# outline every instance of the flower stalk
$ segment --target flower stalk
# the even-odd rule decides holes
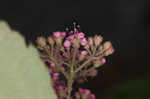
[[[107,56],[113,53],[114,52],[114,48],[111,43],[110,41],[106,41],[103,45],[102,41],[103,39],[100,35],[93,36],[95,37],[90,37],[86,38],[84,33],[78,30],[74,23],[74,29],[70,31],[67,28],[67,31],[60,32],[60,31],[53,32],[53,36],[49,36],[48,39],[47,39],[43,37],[38,37],[37,40],[37,47],[40,51],[40,55],[42,60],[49,63],[49,72],[52,78],[53,86],[54,89],[58,97],[58,99],[73,99],[73,95],[74,93],[75,99],[95,99],[95,95],[91,93],[91,91],[87,89],[85,89],[79,88],[78,92],[72,93],[73,88],[73,84],[77,82],[79,83],[83,82],[87,80],[87,77],[92,77],[96,76],[98,71],[97,68],[105,64],[106,61],[105,56]],[[66,34],[68,33],[69,35]],[[63,75],[62,77],[60,76]]]

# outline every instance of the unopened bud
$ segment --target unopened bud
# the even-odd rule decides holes
[[[86,95],[88,95],[92,92],[90,90],[86,89],[84,91]]]
[[[82,50],[80,54],[85,56],[86,55],[89,53],[85,50],[83,50],[83,52]]]
[[[80,39],[84,38],[85,34],[82,32],[81,32],[77,34],[77,38]]]
[[[96,69],[93,69],[89,70],[89,71],[87,75],[88,76],[89,76],[93,77],[97,75],[98,71]]]
[[[87,42],[86,38],[83,38],[80,42],[80,43],[82,46],[86,46],[88,42]]]
[[[71,42],[69,40],[65,40],[63,45],[65,46],[63,47],[69,48],[71,46]]]
[[[82,50],[79,57],[79,61],[83,61],[88,53],[85,49],[83,52]]]
[[[89,46],[93,46],[93,39],[94,38],[90,37],[89,36],[88,41]]]
[[[79,48],[80,44],[79,46],[79,40],[76,38],[75,37],[72,41],[73,45],[78,48]]]
[[[104,63],[105,65],[106,60],[107,59],[103,58],[100,60],[95,60],[94,63],[94,67],[98,68],[99,67],[103,65]]]
[[[58,89],[58,94],[60,98],[61,96],[61,99],[62,99],[66,98],[66,94],[65,90],[63,86],[59,86]]]
[[[110,48],[112,44],[111,43],[110,41],[106,41],[103,46],[103,49],[106,50]]]
[[[46,46],[46,39],[45,38],[41,36],[42,37],[38,37],[37,39],[37,43],[42,47]]]
[[[79,92],[76,92],[75,95],[76,99],[80,99],[80,95]]]
[[[57,31],[58,32],[53,32],[53,36],[56,38],[57,38],[61,36],[61,32]]]
[[[80,55],[79,57],[79,61],[83,61],[85,58],[85,56],[84,55]]]
[[[94,42],[96,46],[100,45],[100,44],[102,41],[103,40],[102,36],[99,35],[98,37],[97,34],[94,38]]]
[[[66,32],[61,32],[61,36],[65,37],[66,36]]]
[[[59,38],[55,38],[56,44],[61,45],[62,43],[62,37],[57,37]]]
[[[98,48],[99,51],[102,51],[103,50],[103,46],[101,44]]]
[[[93,94],[91,94],[90,97],[90,99],[95,99],[95,95]]]
[[[52,37],[48,37],[48,42],[50,45],[54,45],[54,41]]]
[[[84,46],[85,49],[89,49],[89,45],[87,44],[88,45]]]
[[[106,55],[104,56],[107,56],[113,53],[114,51],[114,49],[112,45],[108,50],[106,50],[104,54]]]

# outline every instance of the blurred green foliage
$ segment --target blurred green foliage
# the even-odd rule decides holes
[[[109,93],[109,95],[107,91],[106,95],[107,94],[105,99],[150,99],[150,76],[144,76],[143,78],[139,78],[135,80],[130,80],[114,87],[110,89]]]
[[[20,36],[18,32],[15,31],[10,29],[7,23],[0,21],[0,99],[56,99],[56,96],[51,86],[50,77],[48,72],[44,64],[40,59],[37,51],[34,47],[30,45],[28,48],[25,46],[25,42],[23,37]]]

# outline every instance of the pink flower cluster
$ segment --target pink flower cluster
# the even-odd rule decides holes
[[[56,72],[56,68],[57,70],[55,63],[52,61],[50,61],[49,64],[50,66],[49,71],[52,78],[53,86],[54,89],[56,94],[57,94],[58,98],[59,99],[65,99],[67,95],[67,91],[66,86],[64,81],[60,79],[60,73],[58,72]]]
[[[42,58],[44,62],[48,62],[49,64],[49,71],[52,78],[53,83],[53,87],[58,97],[58,99],[72,99],[73,97],[69,94],[68,90],[71,91],[68,83],[70,83],[70,76],[71,78],[72,84],[75,82],[84,82],[86,77],[92,77],[96,76],[98,72],[97,68],[105,64],[106,62],[106,56],[110,55],[114,52],[114,48],[111,43],[110,41],[105,41],[107,42],[102,43],[103,38],[99,35],[93,36],[95,37],[91,37],[85,38],[85,33],[81,32],[76,28],[75,27],[74,31],[67,32],[63,31],[64,32],[59,31],[53,32],[53,35],[48,37],[48,39],[47,39],[43,37],[38,37],[37,42],[41,57]],[[95,96],[96,95],[92,94],[90,90],[86,89],[79,88],[78,92],[75,93],[75,95],[76,99],[95,99]],[[73,72],[74,75],[70,74]]]
[[[95,95],[91,93],[91,91],[87,89],[80,88],[77,90],[79,91],[75,93],[75,95],[76,99],[95,99]]]

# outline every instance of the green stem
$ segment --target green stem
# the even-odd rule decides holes
[[[49,59],[53,61],[56,65],[56,67],[62,72],[60,73],[64,73],[63,74],[67,79],[68,77],[68,76],[66,72],[62,69],[60,68],[55,58],[53,58],[53,55],[52,57],[47,47],[45,47],[45,49],[47,52],[49,56]]]
[[[73,54],[71,67],[70,68],[70,75],[68,76],[71,76],[67,79],[68,81],[68,86],[67,84],[68,91],[67,89],[68,93],[67,91],[68,96],[67,94],[67,99],[70,99],[71,95],[71,91],[73,83],[74,71],[75,61],[77,50],[76,46],[75,49],[75,50]]]
[[[68,82],[67,89],[68,87],[67,94],[67,99],[70,99],[71,95],[71,93],[73,82],[73,75],[72,73],[69,79],[68,78]]]
[[[75,72],[76,73],[86,66],[87,64],[93,60],[93,57],[90,58],[80,66],[78,66],[80,67],[76,69]]]

